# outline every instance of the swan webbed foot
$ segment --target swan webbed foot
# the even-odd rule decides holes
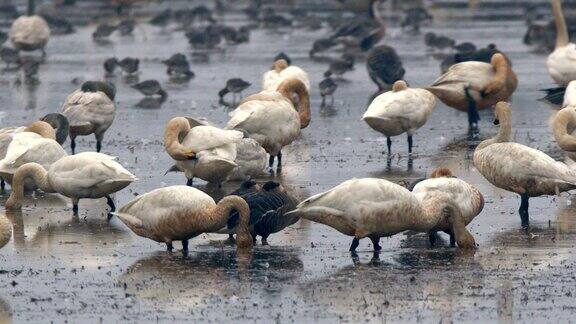
[[[382,250],[382,248],[379,243],[380,239],[380,237],[373,237],[369,238],[371,239],[374,249],[375,252],[378,252]]]
[[[526,194],[521,194],[521,203],[520,207],[519,212],[520,215],[522,228],[526,229],[529,228],[529,211],[528,213],[529,207],[529,196]]]
[[[353,240],[349,249],[350,252],[354,252],[355,254],[356,249],[359,245],[359,239],[355,237]]]

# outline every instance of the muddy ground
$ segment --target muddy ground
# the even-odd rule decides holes
[[[269,238],[270,246],[256,246],[251,256],[237,257],[234,247],[223,244],[225,236],[207,235],[192,239],[190,257],[165,252],[165,246],[136,236],[116,218],[106,222],[105,200],[81,201],[79,218],[73,218],[69,199],[55,195],[30,197],[22,213],[8,214],[15,228],[13,240],[0,251],[0,322],[163,322],[184,321],[268,323],[273,322],[456,322],[572,321],[576,310],[574,291],[576,210],[569,195],[531,199],[531,232],[522,232],[518,215],[519,197],[491,186],[472,165],[473,144],[467,140],[466,115],[439,104],[428,123],[415,136],[415,154],[409,159],[405,136],[393,139],[393,156],[389,161],[384,153],[386,140],[359,120],[376,88],[368,78],[363,61],[339,83],[333,107],[321,107],[317,86],[327,64],[311,60],[307,54],[313,40],[325,35],[329,30],[253,31],[250,43],[211,53],[209,63],[192,63],[196,78],[187,83],[170,82],[160,61],[177,52],[191,53],[183,35],[140,24],[133,37],[113,36],[108,44],[95,44],[90,36],[95,26],[82,27],[73,35],[53,37],[49,45],[47,63],[41,66],[39,84],[18,84],[19,73],[3,71],[0,75],[1,126],[21,125],[58,110],[67,95],[79,86],[75,82],[104,77],[101,64],[106,57],[136,56],[142,60],[139,79],[158,78],[166,88],[170,98],[161,106],[146,101],[119,76],[113,80],[118,86],[116,121],[106,135],[103,152],[114,155],[141,180],[113,197],[120,206],[135,196],[158,187],[186,183],[182,174],[163,175],[172,163],[161,145],[164,123],[174,116],[203,116],[222,126],[227,121],[228,108],[218,104],[217,92],[229,77],[241,77],[253,83],[247,94],[259,91],[261,74],[269,68],[272,59],[281,49],[289,54],[295,63],[308,71],[313,83],[312,103],[313,120],[300,139],[284,150],[285,166],[280,175],[273,176],[301,199],[325,190],[351,177],[379,177],[395,181],[420,178],[438,166],[450,167],[456,175],[479,187],[486,199],[485,211],[469,226],[480,248],[474,253],[464,253],[450,247],[445,236],[443,245],[430,249],[426,236],[399,235],[382,241],[384,250],[376,257],[368,240],[361,242],[357,259],[347,253],[351,239],[326,226],[303,221]],[[551,135],[549,120],[555,110],[537,101],[540,89],[552,85],[544,66],[546,55],[532,53],[521,41],[526,26],[519,21],[438,21],[426,29],[483,46],[493,42],[510,56],[521,83],[513,99],[513,139],[561,158],[560,152]],[[430,84],[439,74],[439,62],[426,50],[421,35],[408,35],[392,25],[384,43],[394,46],[401,55],[411,86]],[[481,135],[486,138],[496,132],[490,111],[481,112]],[[236,188],[238,183],[227,183],[222,190],[196,185],[217,197]],[[94,150],[94,138],[83,138],[77,142],[81,151]],[[227,18],[232,25],[246,23],[241,14]]]

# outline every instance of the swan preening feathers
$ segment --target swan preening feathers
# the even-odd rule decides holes
[[[34,5],[35,0],[28,0],[28,10],[27,15],[23,15],[19,17],[13,22],[9,32],[9,37],[15,48],[25,51],[42,50],[45,55],[44,48],[48,42],[51,34],[51,31],[49,26],[45,19],[38,15],[34,14],[35,10]]]

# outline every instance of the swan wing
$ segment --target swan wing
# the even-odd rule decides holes
[[[23,132],[15,135],[12,141],[8,147],[6,155],[4,159],[0,161],[0,171],[8,173],[13,173],[20,166],[27,163],[33,162],[41,164],[45,169],[49,168],[52,163],[67,155],[66,151],[54,140],[44,138],[34,133],[27,132]]]
[[[437,79],[431,86],[435,88],[444,87],[450,87],[456,84],[470,84],[478,89],[482,88],[491,81],[494,75],[494,70],[492,65],[484,62],[469,61],[456,64],[450,67],[448,71]]]
[[[217,148],[238,142],[243,138],[243,133],[235,130],[225,130],[211,126],[197,126],[192,128],[183,140],[182,144],[193,151],[198,152]]]

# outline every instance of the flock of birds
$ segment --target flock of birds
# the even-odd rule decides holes
[[[125,188],[138,179],[111,156],[100,153],[106,132],[113,123],[116,112],[114,84],[104,81],[86,81],[66,99],[61,109],[25,126],[0,129],[0,174],[3,190],[6,182],[13,188],[5,206],[7,210],[21,210],[25,191],[38,189],[48,193],[58,193],[71,199],[74,213],[78,213],[78,200],[106,198],[110,210],[109,217],[117,216],[136,234],[165,244],[172,251],[174,241],[181,241],[184,252],[188,252],[188,240],[203,233],[226,233],[239,249],[251,248],[259,235],[265,245],[268,237],[303,218],[327,225],[353,238],[349,251],[355,252],[361,238],[370,238],[376,251],[381,250],[379,239],[409,230],[429,234],[431,244],[435,244],[437,231],[448,233],[451,243],[463,249],[476,248],[475,239],[465,227],[484,210],[484,198],[477,188],[453,175],[449,169],[439,168],[426,179],[405,186],[377,178],[352,179],[298,203],[279,182],[269,181],[263,184],[253,181],[267,172],[281,172],[282,150],[297,139],[311,122],[310,99],[311,86],[308,74],[284,53],[280,53],[262,79],[262,90],[238,101],[225,127],[220,128],[201,118],[174,117],[165,125],[164,148],[175,164],[169,171],[184,172],[187,186],[168,186],[140,195],[117,210],[110,195]],[[478,110],[494,107],[495,123],[500,128],[496,136],[483,141],[476,147],[473,158],[475,167],[494,186],[516,193],[522,198],[519,211],[522,227],[529,227],[529,198],[576,189],[576,171],[570,158],[567,163],[557,161],[540,151],[511,141],[512,111],[510,99],[519,84],[510,59],[493,45],[480,49],[470,43],[458,43],[444,36],[428,33],[424,40],[430,48],[456,50],[442,62],[442,75],[427,88],[411,88],[403,78],[405,72],[400,58],[392,47],[378,44],[385,37],[386,29],[379,10],[380,0],[371,0],[367,17],[341,22],[331,35],[314,42],[309,56],[318,57],[329,50],[342,49],[342,56],[331,61],[319,86],[322,97],[333,95],[339,85],[334,80],[353,68],[357,57],[365,57],[369,75],[380,90],[362,117],[368,126],[386,136],[389,155],[393,136],[407,134],[409,154],[413,149],[413,136],[433,113],[438,99],[448,106],[466,112],[471,136],[478,136]],[[550,0],[555,18],[556,44],[546,63],[551,77],[559,85],[548,92],[563,99],[562,108],[555,117],[552,126],[556,141],[569,157],[576,157],[576,45],[570,42],[560,0]],[[212,49],[222,43],[236,44],[249,41],[250,27],[236,29],[218,24],[207,7],[201,6],[191,10],[179,11],[166,10],[151,19],[150,24],[163,27],[173,20],[178,22],[194,49]],[[15,51],[44,50],[51,33],[47,21],[34,13],[34,0],[29,0],[29,13],[15,20],[8,35]],[[245,12],[264,26],[288,26],[293,22],[255,0]],[[195,177],[216,185],[233,180],[242,182],[238,190],[218,201],[193,186]],[[194,75],[184,54],[176,54],[163,62],[169,74],[191,79]],[[106,74],[113,74],[118,66],[128,75],[138,72],[139,61],[135,58],[110,58],[103,63]],[[433,19],[424,9],[408,10],[402,26],[418,31],[421,24]],[[106,37],[116,30],[126,34],[134,30],[134,20],[114,26],[101,24],[93,34],[94,39]],[[146,80],[132,86],[146,95],[164,98],[168,95],[156,80]],[[252,84],[233,77],[218,94],[222,101],[227,94],[240,95]],[[96,137],[96,152],[76,153],[76,137],[92,135]],[[11,224],[0,216],[0,247],[10,239]],[[317,21],[300,12],[292,12],[304,22]],[[71,143],[71,156],[61,147],[69,136]]]

